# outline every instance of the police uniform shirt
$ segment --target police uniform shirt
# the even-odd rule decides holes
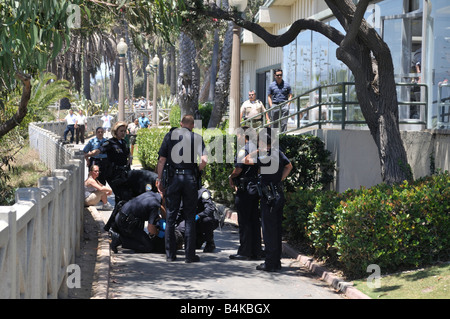
[[[139,219],[143,222],[148,221],[149,224],[155,224],[159,218],[159,211],[161,203],[161,194],[151,191],[147,191],[124,204],[122,208],[122,212],[126,215],[131,215]]]
[[[198,158],[205,154],[205,145],[201,136],[185,128],[172,128],[170,132],[166,134],[161,145],[158,155],[167,158],[167,162],[173,167],[177,169],[195,169],[198,162]],[[184,151],[189,151],[191,152],[190,156],[184,154]],[[176,148],[172,154],[172,151],[175,146]]]
[[[245,101],[241,107],[240,111],[243,115],[244,119],[252,117],[265,111],[265,108],[262,103],[258,100],[252,101],[249,100]],[[259,117],[254,120],[261,120],[263,116],[259,116]]]
[[[104,138],[100,140],[96,137],[92,138],[94,139],[89,140],[89,141],[86,145],[83,150],[84,153],[87,153],[96,149],[100,148],[100,146],[108,140],[105,138]],[[97,155],[92,157],[93,158],[98,158],[98,159],[107,157],[107,154],[103,153],[101,153]]]
[[[102,144],[99,148],[102,153],[106,153],[109,161],[119,166],[124,166],[128,164],[128,156],[130,152],[125,141],[123,140],[119,141],[119,140],[115,138],[111,138]]]
[[[282,81],[279,85],[275,80],[269,86],[267,93],[267,95],[271,95],[273,104],[279,104],[288,100],[289,94],[291,94],[291,87],[288,83],[283,80]]]
[[[239,177],[247,177],[249,178],[256,177],[258,173],[258,165],[248,165],[244,164],[244,159],[249,153],[254,151],[256,148],[255,144],[250,141],[249,141],[239,150],[235,158],[235,165],[233,165],[237,168],[241,168],[242,170],[241,175],[240,173]]]
[[[276,184],[281,182],[282,174],[285,166],[289,164],[290,162],[286,156],[281,150],[277,149],[272,149],[266,154],[261,154],[258,158],[258,163],[261,167],[261,179],[262,183],[267,184],[272,182],[272,183]],[[275,172],[271,173],[264,173],[263,167],[271,166],[272,161],[278,161],[278,166]]]

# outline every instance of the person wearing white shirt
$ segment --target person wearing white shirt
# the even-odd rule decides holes
[[[75,127],[74,125],[76,132],[76,144],[78,144],[80,140],[83,145],[85,141],[85,132],[86,116],[84,115],[82,110],[79,110],[79,114],[76,118]]]
[[[71,134],[70,143],[73,143],[74,139],[74,128],[76,121],[76,115],[74,114],[72,108],[71,110],[70,108],[69,113],[65,118],[65,120],[67,124],[66,128],[64,132],[64,142],[66,142],[67,136],[70,131]]]
[[[111,135],[111,122],[113,118],[112,116],[108,115],[108,112],[104,112],[104,116],[100,118],[103,122],[103,124],[102,126],[104,130],[105,134],[105,138],[106,137]]]

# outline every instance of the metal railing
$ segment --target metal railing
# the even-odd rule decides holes
[[[260,128],[270,126],[280,128],[283,121],[287,121],[287,129],[282,133],[286,133],[312,127],[321,129],[326,124],[346,130],[350,124],[354,127],[363,127],[367,125],[361,110],[356,95],[355,82],[343,82],[340,83],[316,87],[301,94],[287,101],[274,106],[265,111],[245,120],[241,121],[241,125],[247,125],[256,128]],[[423,102],[402,100],[404,101],[398,101],[399,108],[409,106],[418,106],[420,110],[420,119],[401,119],[398,123],[408,125],[427,125],[426,116],[428,109],[428,88],[426,84],[408,83],[397,83],[397,90],[403,90],[407,87],[419,87],[421,92],[424,92]],[[277,108],[281,116],[276,120],[267,123],[265,114],[268,113],[270,119],[270,114]],[[259,122],[262,115],[262,124],[258,126],[253,125],[258,120]],[[289,113],[283,114],[283,110],[288,105]]]

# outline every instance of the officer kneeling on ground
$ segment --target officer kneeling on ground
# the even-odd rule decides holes
[[[159,227],[160,211],[163,218],[165,218],[165,210],[162,196],[159,192],[148,191],[126,202],[123,201],[116,205],[115,211],[117,209],[115,220],[111,227],[110,233],[112,238],[110,247],[116,254],[118,246],[122,245],[122,248],[131,249],[138,253],[164,253],[164,236],[161,236]],[[147,225],[148,234],[144,230],[144,225],[147,220],[148,226]]]
[[[196,239],[196,249],[200,249],[205,241],[206,243],[203,252],[213,252],[216,247],[215,245],[213,232],[219,225],[219,221],[215,218],[216,206],[212,200],[210,191],[203,187],[198,192],[197,208],[195,217]],[[177,227],[176,229],[184,236],[185,232],[185,223],[182,206],[180,210],[176,221]]]

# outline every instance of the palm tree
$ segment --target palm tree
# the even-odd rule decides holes
[[[179,40],[180,50],[179,59],[180,71],[177,82],[178,92],[178,101],[181,111],[181,116],[188,114],[195,116],[198,112],[199,81],[200,75],[198,66],[196,62],[196,49],[194,41],[185,33],[181,31]]]

